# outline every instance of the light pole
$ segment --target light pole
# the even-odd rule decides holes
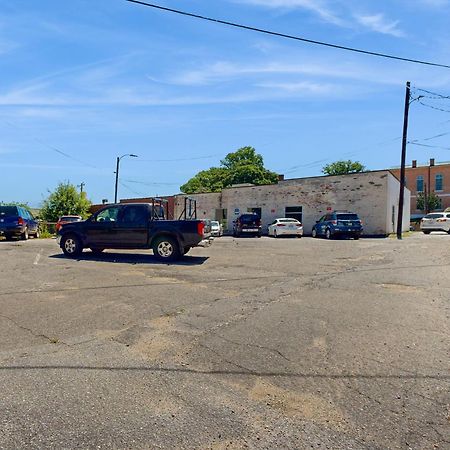
[[[119,174],[119,168],[120,160],[125,157],[128,156],[132,157],[137,158],[138,156],[134,154],[126,154],[119,157],[117,157],[116,164],[116,168],[115,191],[115,197],[114,203],[117,203],[118,188]]]

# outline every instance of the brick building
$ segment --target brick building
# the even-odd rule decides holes
[[[425,211],[417,209],[417,199],[419,193],[426,193],[433,192],[441,199],[441,206],[440,210],[450,207],[450,163],[436,163],[433,157],[431,158],[428,165],[418,165],[416,160],[413,160],[411,166],[407,166],[405,171],[406,181],[406,187],[411,191],[411,214],[417,215],[426,213]],[[390,170],[399,180],[400,177],[400,168]]]

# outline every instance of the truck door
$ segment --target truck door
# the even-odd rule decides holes
[[[146,204],[140,205],[130,205],[123,207],[118,222],[118,237],[121,247],[136,248],[144,248],[147,244],[148,240],[149,222],[149,210]]]
[[[102,248],[114,247],[118,246],[117,222],[120,206],[112,206],[103,209],[86,222],[86,231],[88,246]]]

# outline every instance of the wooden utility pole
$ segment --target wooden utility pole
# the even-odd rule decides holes
[[[80,193],[83,193],[84,188],[85,184],[83,181],[79,186],[80,188]]]
[[[406,94],[405,98],[404,119],[403,129],[402,148],[401,160],[400,181],[399,205],[398,208],[397,233],[397,239],[401,240],[402,238],[403,217],[404,201],[405,177],[406,150],[407,144],[408,118],[409,113],[410,97],[410,84],[409,80],[406,84]]]

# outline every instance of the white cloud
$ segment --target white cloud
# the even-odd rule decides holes
[[[355,15],[356,20],[362,25],[368,28],[373,31],[384,34],[391,35],[397,37],[404,37],[405,33],[400,29],[398,27],[399,21],[391,21],[385,18],[383,14],[379,13],[380,14],[364,15]]]
[[[300,8],[315,13],[324,21],[338,25],[343,25],[343,20],[336,15],[326,4],[324,1],[320,0],[239,0],[238,3],[244,3],[275,9],[296,9]]]

